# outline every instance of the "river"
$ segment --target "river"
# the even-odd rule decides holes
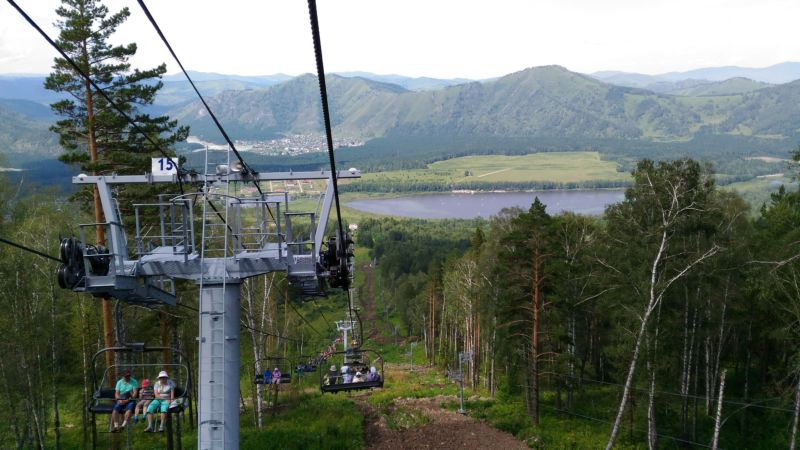
[[[430,219],[445,218],[458,218],[467,219],[479,217],[489,218],[504,208],[516,206],[527,210],[536,196],[546,205],[546,211],[552,215],[565,211],[588,215],[600,215],[607,205],[621,201],[624,196],[623,190],[550,190],[548,191],[524,192],[477,193],[473,194],[455,193],[407,196],[395,198],[354,200],[345,205],[358,210],[376,214]]]

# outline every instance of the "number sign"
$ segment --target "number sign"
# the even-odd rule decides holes
[[[151,174],[155,175],[173,175],[177,174],[177,157],[170,158],[163,157],[159,158],[152,158]]]

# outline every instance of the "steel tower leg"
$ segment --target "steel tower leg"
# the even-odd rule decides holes
[[[239,395],[240,373],[240,344],[239,340],[240,318],[240,285],[238,280],[223,282],[210,282],[206,279],[201,286],[199,350],[198,450],[237,450],[239,446]]]

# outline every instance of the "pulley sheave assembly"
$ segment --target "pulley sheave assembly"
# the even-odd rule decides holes
[[[84,258],[89,262],[93,274],[103,276],[108,275],[110,259],[108,255],[108,249],[101,245],[95,246],[86,246],[74,237],[63,238],[60,244],[60,259],[62,263],[57,270],[57,278],[60,287],[66,289],[74,289],[82,285],[85,281],[86,272]]]

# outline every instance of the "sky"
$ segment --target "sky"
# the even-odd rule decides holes
[[[317,0],[325,67],[327,72],[359,71],[420,77],[485,79],[500,76],[530,67],[556,64],[581,73],[609,70],[654,74],[728,65],[763,67],[786,61],[800,61],[800,40],[796,35],[796,21],[800,14],[799,0]],[[316,72],[306,0],[149,0],[145,2],[187,70],[243,75],[298,74]],[[6,0],[0,3],[0,73],[48,74],[55,52]],[[116,43],[136,42],[139,48],[133,66],[146,69],[166,61],[169,74],[179,70],[135,0],[104,0],[112,11],[128,6],[132,15],[113,37]],[[57,37],[55,11],[61,0],[14,0],[53,37]]]

